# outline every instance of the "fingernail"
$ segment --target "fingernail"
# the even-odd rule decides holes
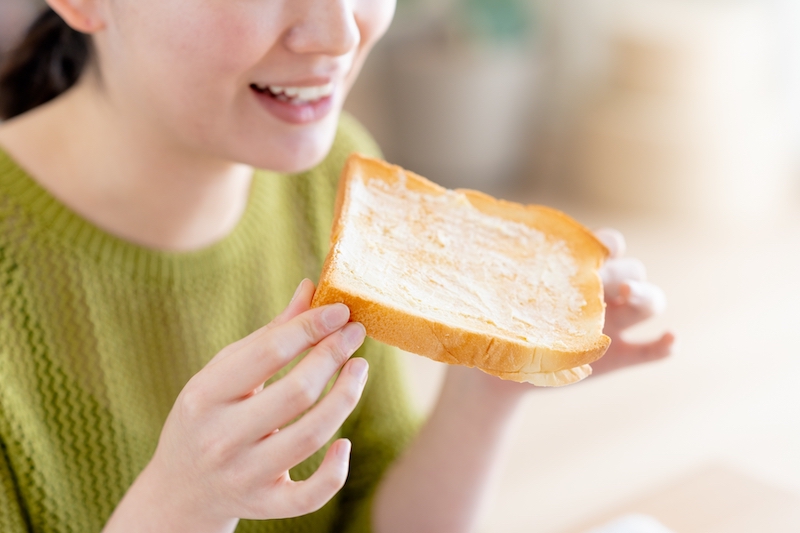
[[[633,280],[629,280],[624,283],[628,288],[628,293],[626,299],[631,305],[638,306],[646,305],[648,303],[647,288],[643,283]]]
[[[645,287],[643,283],[635,280],[626,280],[623,284],[628,286],[630,290],[631,294],[638,296],[642,295],[645,291]]]
[[[348,458],[352,447],[352,442],[348,439],[341,439],[336,452],[336,455],[341,458]]]
[[[625,250],[625,241],[623,236],[619,231],[609,228],[601,228],[595,232],[595,236],[600,240],[609,251],[609,254],[611,258],[622,256]]]
[[[322,318],[325,325],[330,329],[335,329],[340,327],[346,323],[349,317],[349,309],[343,304],[334,304],[325,308],[322,313]]]
[[[349,352],[355,352],[363,342],[366,334],[364,326],[361,323],[356,322],[349,324],[343,329],[341,333],[343,337],[343,347]]]
[[[365,382],[367,378],[368,370],[369,365],[365,359],[359,357],[352,359],[349,368],[350,373],[361,383]]]
[[[298,286],[295,291],[290,301],[290,304],[295,301],[301,292],[302,289],[306,280],[307,279],[303,279]]]
[[[630,294],[627,299],[631,305],[646,308],[653,314],[660,314],[664,312],[667,303],[665,294],[661,288],[646,282],[642,282],[630,280],[625,283],[630,287]]]

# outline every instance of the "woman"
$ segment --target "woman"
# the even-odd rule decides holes
[[[528,388],[463,368],[450,368],[436,409],[415,438],[392,351],[368,340],[342,304],[309,310],[313,284],[325,255],[336,181],[345,156],[351,151],[378,152],[367,135],[340,111],[345,97],[371,47],[388,27],[395,5],[387,0],[48,0],[55,13],[44,14],[9,64],[2,82],[2,109],[9,121],[0,126],[0,287],[0,406],[0,530],[7,531],[284,531],[467,531],[472,527],[511,417]],[[653,314],[660,298],[635,261],[616,260],[606,270],[608,292],[620,296],[610,303],[607,323],[614,350],[601,361],[609,368],[663,357],[669,352],[672,336],[640,346],[620,342],[618,331]],[[617,233],[602,235],[619,256],[624,245]],[[349,358],[362,343],[361,357]]]

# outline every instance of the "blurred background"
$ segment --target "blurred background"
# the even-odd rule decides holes
[[[448,187],[469,187],[523,203],[541,203],[560,208],[590,227],[614,226],[627,236],[629,254],[644,260],[650,280],[665,288],[669,302],[667,313],[630,333],[643,340],[670,328],[679,337],[679,351],[668,360],[555,390],[538,389],[530,394],[482,532],[580,533],[584,532],[787,533],[800,531],[800,71],[800,1],[791,0],[399,0],[395,23],[369,60],[346,106],[374,133],[389,159]],[[12,46],[40,5],[36,0],[0,0],[0,54]],[[442,378],[443,366],[408,354],[408,372],[419,409],[430,410]]]

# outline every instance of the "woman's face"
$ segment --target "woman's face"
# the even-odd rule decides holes
[[[176,149],[283,172],[306,170],[323,159],[332,144],[342,104],[370,48],[386,30],[394,12],[394,0],[105,0],[105,28],[94,36],[102,85],[113,105],[121,109],[143,132],[154,132],[159,142],[174,143]]]

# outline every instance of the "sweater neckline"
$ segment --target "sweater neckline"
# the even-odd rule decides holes
[[[45,235],[53,240],[54,244],[67,247],[106,267],[108,271],[151,280],[175,280],[218,271],[236,262],[251,250],[260,226],[258,204],[264,193],[261,183],[266,171],[255,170],[245,208],[240,219],[230,233],[221,239],[200,249],[188,251],[171,251],[152,248],[130,241],[104,230],[73,210],[43,187],[0,146],[0,184],[12,200],[30,216],[30,220]]]

